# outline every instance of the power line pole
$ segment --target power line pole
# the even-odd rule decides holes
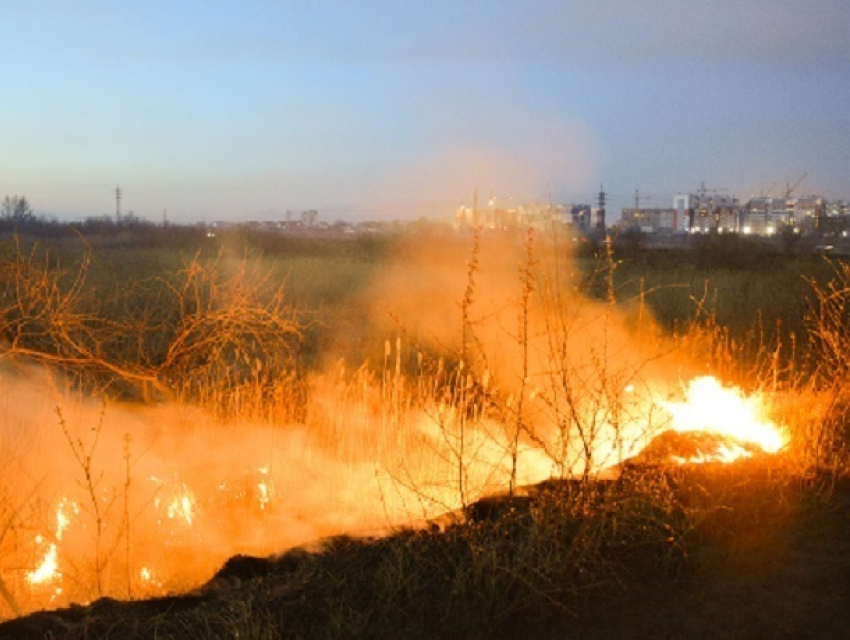
[[[600,184],[600,190],[597,197],[598,205],[598,218],[597,227],[605,233],[606,225],[605,215],[606,193],[602,184]]]
[[[635,193],[634,197],[635,207],[634,205],[635,210],[640,209],[640,202],[643,200],[649,200],[654,196],[648,195],[640,195],[639,189],[635,189]]]
[[[122,190],[120,186],[116,186],[115,192],[116,206],[116,223],[120,223],[121,219],[121,210]]]

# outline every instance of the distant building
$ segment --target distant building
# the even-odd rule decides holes
[[[691,226],[691,221],[694,216],[693,211],[694,205],[693,200],[693,196],[686,194],[680,194],[675,196],[673,206],[676,211],[676,219],[674,231],[690,232]]]
[[[740,228],[740,218],[737,200],[730,196],[714,193],[710,194],[704,190],[697,194],[680,194],[674,197],[674,208],[677,212],[677,230],[692,233],[711,233],[738,232]]]
[[[684,193],[676,195],[670,208],[622,208],[618,225],[622,229],[635,229],[648,234],[691,234],[732,233],[769,237],[791,232],[802,235],[816,235],[847,238],[850,234],[850,203],[844,200],[828,201],[821,196],[810,195],[793,198],[754,197],[743,203],[731,196],[702,187],[695,193]],[[456,210],[455,225],[500,230],[531,227],[544,230],[558,224],[570,228],[575,236],[596,233],[602,218],[601,209],[585,204],[560,204],[530,203],[517,206],[492,198],[482,206],[461,206]]]
[[[514,207],[504,207],[494,197],[484,207],[476,207],[462,206],[457,209],[455,215],[456,224],[462,226],[475,226],[487,229],[535,228],[543,230],[549,229],[556,224],[568,224],[572,222],[570,215],[571,208],[567,205],[535,203],[524,204]]]
[[[584,204],[577,204],[569,207],[567,222],[572,225],[574,229],[582,233],[587,233],[595,226],[593,221],[596,216],[590,205]]]
[[[621,211],[621,226],[628,229],[636,229],[646,233],[668,232],[673,233],[681,231],[681,213],[675,208],[628,208]]]
[[[837,201],[825,202],[823,206],[823,216],[819,221],[818,228],[818,232],[828,236],[837,236],[846,237],[850,236],[850,203],[845,200],[839,200]]]
[[[825,202],[823,198],[813,195],[809,195],[800,197],[790,203],[792,210],[791,224],[802,233],[810,233],[816,231],[821,226],[822,220],[825,210]]]
[[[756,197],[749,200],[742,209],[742,223],[741,232],[747,234],[771,236],[781,232],[784,227],[788,226],[792,218],[792,213],[789,209],[788,202],[785,198]]]
[[[314,226],[318,222],[319,212],[316,210],[306,210],[301,212],[300,219],[302,226]]]

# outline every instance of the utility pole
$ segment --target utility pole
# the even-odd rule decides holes
[[[640,200],[649,200],[654,196],[648,195],[650,196],[645,195],[641,196],[639,190],[640,189],[635,189],[635,193],[634,198],[635,204],[634,208],[636,210],[640,209]]]
[[[120,186],[116,186],[115,192],[116,206],[116,223],[121,223],[121,210],[122,190]]]
[[[602,184],[600,184],[600,190],[597,197],[598,207],[598,218],[597,227],[604,233],[606,228],[605,213],[606,193]]]

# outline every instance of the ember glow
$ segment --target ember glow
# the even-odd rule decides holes
[[[48,583],[53,579],[58,576],[58,552],[56,543],[51,543],[48,548],[41,562],[37,568],[26,575],[28,582],[33,585]],[[36,543],[41,544],[45,541],[39,535],[36,539]]]
[[[57,523],[55,535],[56,539],[61,541],[65,531],[71,523],[71,516],[79,515],[79,506],[72,500],[63,497],[56,511],[56,519]]]
[[[787,436],[782,429],[766,417],[766,407],[760,394],[745,395],[739,388],[723,385],[716,377],[704,376],[692,380],[685,390],[685,400],[677,402],[664,402],[663,406],[670,413],[672,429],[678,433],[696,432],[700,431],[719,434],[730,438],[730,442],[722,446],[712,455],[701,454],[693,458],[679,459],[680,463],[695,463],[711,461],[729,462],[752,455],[751,451],[737,443],[753,444],[766,453],[777,453],[787,442]]]
[[[167,515],[169,519],[179,519],[184,521],[187,525],[192,526],[194,515],[194,501],[190,493],[187,489],[184,494],[174,498],[167,506]]]
[[[58,570],[59,566],[58,558],[59,554],[57,543],[63,541],[63,536],[71,523],[72,516],[79,514],[79,507],[74,501],[67,498],[62,498],[57,506],[55,514],[56,520],[56,527],[53,536],[54,542],[50,543],[38,567],[26,574],[27,581],[32,585],[43,584],[62,577]],[[36,545],[42,545],[46,542],[42,535],[38,535],[35,539]]]
[[[257,489],[259,506],[261,510],[265,509],[269,504],[271,500],[271,490],[266,476],[268,476],[269,468],[267,467],[261,467],[258,471],[264,478],[257,483]]]

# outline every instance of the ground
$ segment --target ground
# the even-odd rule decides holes
[[[786,640],[850,638],[850,622],[850,482],[846,480],[795,495],[795,507],[771,509],[772,496],[763,496],[749,523],[742,524],[738,516],[724,529],[722,517],[694,549],[675,575],[660,575],[655,568],[625,563],[621,587],[587,599],[572,612],[555,615],[540,623],[532,619],[513,619],[514,628],[458,635],[457,631],[444,637],[512,637],[542,640],[569,638],[596,640],[612,638],[641,639],[782,639]],[[207,587],[189,595],[128,603],[104,599],[87,606],[37,614],[0,624],[0,638],[53,638],[150,637],[154,628],[158,637],[220,637],[209,625],[222,610],[234,611],[286,609],[292,620],[325,613],[319,593],[298,583],[298,566],[305,557],[298,554],[273,560],[242,558],[231,561]],[[347,568],[359,561],[357,546],[347,545],[329,563],[343,580]],[[278,637],[278,632],[261,622],[256,638]],[[397,637],[384,627],[375,635],[367,625],[365,637]],[[405,633],[401,637],[433,637],[434,628],[419,633]],[[366,554],[384,554],[387,549],[375,544]],[[298,632],[292,637],[313,637]]]
[[[792,521],[784,531],[773,530],[762,535],[736,541],[699,560],[692,573],[677,581],[647,584],[636,575],[620,598],[600,605],[597,611],[578,622],[540,637],[575,637],[590,640],[610,638],[745,640],[754,639],[813,640],[850,638],[850,491],[845,487],[834,494],[827,509],[813,518],[807,518],[804,526]]]

